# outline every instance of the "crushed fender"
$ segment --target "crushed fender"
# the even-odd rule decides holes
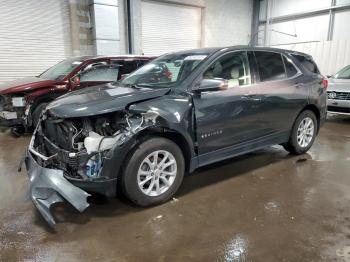
[[[89,206],[87,199],[89,194],[73,184],[66,179],[67,176],[82,181],[92,181],[95,179],[106,179],[101,176],[104,160],[110,158],[114,148],[123,145],[135,135],[144,129],[155,126],[157,122],[158,113],[153,111],[147,111],[133,114],[129,112],[122,114],[116,116],[120,119],[120,125],[112,126],[111,122],[106,118],[99,122],[94,122],[87,119],[75,120],[80,122],[73,122],[69,120],[59,119],[50,120],[53,128],[49,130],[69,130],[70,133],[61,134],[54,137],[46,127],[40,123],[35,130],[27,151],[25,160],[26,166],[30,180],[30,194],[33,202],[41,214],[51,227],[57,224],[49,208],[56,203],[67,201],[82,213]],[[70,138],[65,142],[59,139],[63,137]],[[43,118],[47,118],[44,114]]]
[[[126,116],[127,128],[122,131],[119,130],[112,135],[108,137],[99,135],[96,132],[90,131],[88,136],[84,140],[84,146],[86,149],[88,154],[104,151],[111,149],[115,146],[121,145],[122,144],[135,134],[147,128],[156,124],[156,118],[160,115],[156,112],[149,111],[140,114],[142,118],[133,118],[133,116]]]

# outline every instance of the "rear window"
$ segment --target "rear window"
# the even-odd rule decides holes
[[[260,51],[256,51],[255,54],[259,73],[261,82],[266,81],[278,80],[286,78],[285,70],[284,65],[281,54],[277,53]]]
[[[292,54],[292,56],[298,60],[303,66],[306,70],[312,73],[318,74],[319,72],[319,71],[316,64],[315,63],[312,59],[313,58],[301,55]]]
[[[118,65],[119,67],[120,72],[120,76],[124,74],[129,74],[134,71],[138,68],[137,63],[137,62],[133,60],[129,61],[123,60],[112,60],[111,63],[113,65]]]

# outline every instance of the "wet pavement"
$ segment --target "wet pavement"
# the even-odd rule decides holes
[[[31,203],[28,193],[28,179],[24,171],[17,173],[17,166],[29,137],[13,138],[8,132],[0,133],[0,261],[198,261],[346,261],[350,256],[350,143],[350,117],[334,117],[327,122],[309,153],[301,156],[291,156],[279,146],[273,147],[204,168],[187,177],[175,199],[163,205],[146,209],[136,207],[123,199],[106,199],[96,196],[91,199],[91,206],[82,214],[66,204],[57,205],[54,210],[58,223],[55,230],[50,229]]]

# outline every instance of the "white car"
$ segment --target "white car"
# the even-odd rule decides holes
[[[342,69],[337,73],[329,78],[329,84],[327,92],[328,94],[327,108],[329,113],[335,114],[350,115],[350,64]]]

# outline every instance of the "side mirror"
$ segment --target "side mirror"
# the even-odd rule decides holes
[[[204,79],[200,82],[198,88],[197,87],[195,91],[198,92],[215,91],[226,90],[228,89],[228,81],[224,79],[220,78],[216,78],[212,79]]]
[[[80,77],[81,76],[77,75],[72,78],[71,79],[71,84],[74,88],[75,87],[80,85]]]
[[[334,76],[330,75],[326,75],[327,78],[332,78]]]

